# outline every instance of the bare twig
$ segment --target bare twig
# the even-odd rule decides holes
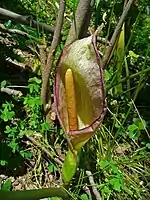
[[[40,43],[41,41],[38,39],[34,37],[23,31],[16,29],[8,29],[2,24],[0,24],[0,31],[5,32],[3,33],[16,34],[22,36],[29,39],[33,39]]]
[[[58,16],[57,21],[56,27],[54,33],[53,39],[50,50],[47,61],[47,63],[43,71],[42,77],[43,77],[42,87],[41,96],[41,97],[43,101],[44,107],[46,107],[46,103],[51,99],[48,99],[47,96],[48,86],[50,73],[53,62],[56,49],[59,42],[59,38],[61,34],[61,30],[63,22],[63,18],[65,9],[65,0],[60,0],[60,4]]]
[[[49,157],[54,160],[57,164],[62,165],[63,164],[59,159],[54,157],[49,150],[42,145],[32,137],[26,134],[25,136],[28,138],[26,139],[28,139],[35,145],[44,151],[47,155]]]
[[[84,187],[82,188],[89,197],[92,198],[91,192],[88,186],[84,185],[86,186],[82,186]]]
[[[11,66],[22,69],[23,70],[25,70],[26,66],[26,64],[15,61],[14,61],[10,58],[9,57],[5,59],[5,62],[10,66]]]
[[[93,193],[94,193],[96,200],[101,200],[101,198],[100,194],[95,186],[95,184],[93,176],[91,172],[92,171],[86,171],[86,175],[88,176],[90,184],[91,184]]]
[[[0,91],[6,93],[10,95],[18,96],[19,97],[23,95],[21,91],[16,90],[8,88],[6,88],[2,87],[1,89],[0,87]]]
[[[110,47],[109,45],[106,49],[105,55],[103,59],[103,67],[106,68],[108,66],[112,52],[114,48],[115,43],[121,30],[123,24],[132,4],[134,0],[129,0],[125,7],[123,12],[117,25],[114,32],[112,37],[110,41],[111,45]]]
[[[107,45],[111,46],[111,43],[104,38],[100,37],[97,37],[97,42],[99,42],[105,45]]]
[[[35,20],[33,20],[32,16],[23,16],[8,10],[4,9],[5,8],[0,8],[0,15],[4,17],[2,18],[10,19],[16,22],[17,23],[18,23],[30,26],[34,28],[38,28],[38,29],[43,31],[43,30],[47,32],[54,33],[54,27],[48,25],[44,23],[38,22]]]
[[[7,88],[29,88],[26,86],[14,85],[9,85],[11,86],[7,86]]]
[[[46,65],[47,54],[46,53],[46,45],[44,44],[42,45],[38,45],[39,50],[40,54],[41,68],[41,72],[43,75],[44,71],[44,68]],[[42,82],[44,78],[42,75]]]
[[[94,2],[93,0],[91,4],[91,0],[80,0],[75,14],[75,18],[70,29],[66,43],[66,45],[70,44],[76,40],[77,39],[84,37],[87,32],[90,20],[91,14],[91,10],[93,5],[90,5]]]
[[[2,24],[0,24],[0,31],[8,33],[17,34],[18,34],[25,37],[29,38],[29,35],[26,33],[22,31],[15,29],[8,29]]]

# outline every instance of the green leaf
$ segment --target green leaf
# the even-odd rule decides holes
[[[133,120],[134,124],[138,127],[139,130],[144,130],[145,126],[146,128],[146,124],[145,120],[142,119],[142,120],[138,118],[134,118]]]
[[[128,126],[128,130],[129,132],[133,132],[139,128],[134,124],[133,124]]]
[[[11,187],[11,180],[9,178],[3,185],[1,189],[1,190],[6,191],[10,191]]]
[[[53,165],[51,163],[48,167],[48,170],[51,174],[53,171]]]
[[[6,166],[4,165],[8,164],[8,162],[4,160],[0,160],[0,165],[2,166]]]
[[[36,84],[32,84],[28,85],[28,87],[30,91],[31,95],[33,92],[39,92],[40,88],[40,86]]]
[[[150,143],[147,143],[146,146],[149,150],[150,148]]]
[[[5,133],[9,133],[8,134],[12,132],[12,128],[11,130],[10,126],[7,125],[6,128]]]
[[[41,80],[36,77],[32,77],[34,78],[30,78],[28,82],[31,83],[36,82],[34,83],[40,84],[41,82]]]
[[[109,163],[108,161],[100,161],[99,164],[101,169],[103,169],[110,164]]]
[[[82,194],[80,197],[81,200],[89,200],[88,195],[86,194]]]
[[[110,72],[109,74],[108,70],[104,70],[104,75],[105,81],[108,81],[111,77]]]
[[[5,87],[7,83],[5,79],[4,81],[1,82],[1,87]]]
[[[50,130],[51,127],[49,123],[47,122],[45,122],[41,124],[42,131],[46,131]]]
[[[37,128],[37,123],[36,125],[37,122],[33,120],[29,122],[29,125],[34,128]]]
[[[14,139],[12,142],[11,140],[10,146],[13,150],[14,153],[16,150],[18,150],[18,146],[19,148],[17,141],[16,143]]]
[[[42,100],[38,97],[29,97],[24,99],[24,104],[29,106],[30,108],[34,108],[38,106],[42,105]]]
[[[10,120],[13,120],[11,119],[15,116],[15,112],[13,111],[9,111],[11,110],[7,108],[7,105],[2,112],[1,110],[2,113],[0,117],[2,118],[0,119],[2,119],[6,122]]]
[[[58,171],[57,170],[57,168],[51,161],[48,167],[48,170],[50,173]]]
[[[33,136],[34,132],[35,131],[29,130],[24,130],[26,131],[21,131],[21,133],[22,135],[27,134],[30,136]]]
[[[119,179],[115,178],[114,178],[110,180],[110,183],[116,191],[120,191],[121,190],[121,186],[122,186],[120,183]]]
[[[20,151],[20,155],[24,158],[27,159],[31,159],[32,155],[33,154],[29,151],[22,151],[24,150]]]
[[[108,186],[104,186],[104,188],[102,190],[103,193],[108,194],[111,192],[111,191]]]
[[[38,97],[36,97],[35,100],[35,104],[38,105],[42,105],[42,100]]]
[[[133,132],[129,132],[129,138],[136,140],[138,140],[138,139],[141,134],[141,132],[137,130],[138,131]]]
[[[111,165],[110,167],[113,173],[116,174],[118,173],[118,167],[115,165]]]
[[[138,118],[134,118],[133,121],[135,123],[129,126],[128,127],[129,134],[129,138],[137,140],[139,137],[141,133],[141,130],[145,130],[144,129],[146,125],[146,122],[144,120],[140,121],[142,120]]]
[[[136,59],[140,56],[136,54],[132,51],[129,51],[129,56],[132,57],[136,58]]]

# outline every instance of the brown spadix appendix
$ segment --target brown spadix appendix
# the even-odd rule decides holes
[[[59,61],[55,80],[55,84],[54,93],[56,110],[59,121],[71,144],[73,149],[77,150],[81,148],[85,143],[94,133],[103,119],[106,109],[106,105],[105,90],[103,74],[102,64],[100,56],[96,47],[96,37],[97,36],[93,35],[86,38],[78,40],[69,45],[65,47],[60,57]]]

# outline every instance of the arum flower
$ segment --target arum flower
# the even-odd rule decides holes
[[[66,46],[63,51],[59,59],[57,71],[55,80],[54,95],[55,104],[56,108],[56,112],[60,123],[66,135],[70,149],[78,152],[80,149],[88,140],[94,133],[100,124],[104,116],[106,109],[105,89],[104,84],[103,72],[101,59],[96,47],[96,36],[92,34],[92,36],[76,41],[70,45]]]

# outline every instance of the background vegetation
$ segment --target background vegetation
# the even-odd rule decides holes
[[[149,101],[150,95],[150,23],[150,4],[149,0],[136,0],[133,3],[126,19],[124,32],[125,40],[121,52],[116,48],[110,63],[104,71],[106,89],[108,106],[107,113],[103,122],[95,135],[89,140],[80,153],[80,163],[76,175],[73,179],[68,189],[70,199],[80,199],[84,200],[93,199],[98,199],[94,191],[98,192],[101,199],[150,199],[150,105]],[[0,184],[1,190],[13,190],[34,189],[55,186],[62,184],[61,173],[61,168],[67,148],[67,143],[52,106],[50,112],[49,119],[46,118],[41,97],[42,78],[41,71],[42,64],[40,50],[44,44],[44,50],[48,52],[52,41],[53,31],[48,32],[38,27],[34,28],[6,18],[0,14],[0,81],[1,83],[0,100]],[[59,2],[56,0],[47,1],[41,0],[31,1],[33,0],[1,0],[0,7],[7,9],[22,15],[25,15],[29,21],[33,19],[54,27],[56,24],[56,20],[59,8]],[[99,36],[110,40],[123,9],[124,1],[120,0],[109,0],[101,1],[97,0],[94,4],[88,34],[92,32],[105,21],[105,25]],[[58,58],[64,46],[78,4],[78,0],[67,1],[62,31],[59,44],[55,56],[54,61],[49,80],[50,90],[53,91],[54,76]],[[98,41],[98,48],[104,55],[105,49],[105,45]],[[24,35],[13,30],[20,30]],[[53,102],[53,93],[50,94]],[[90,178],[94,178],[94,183]],[[88,172],[93,175],[89,176]]]

